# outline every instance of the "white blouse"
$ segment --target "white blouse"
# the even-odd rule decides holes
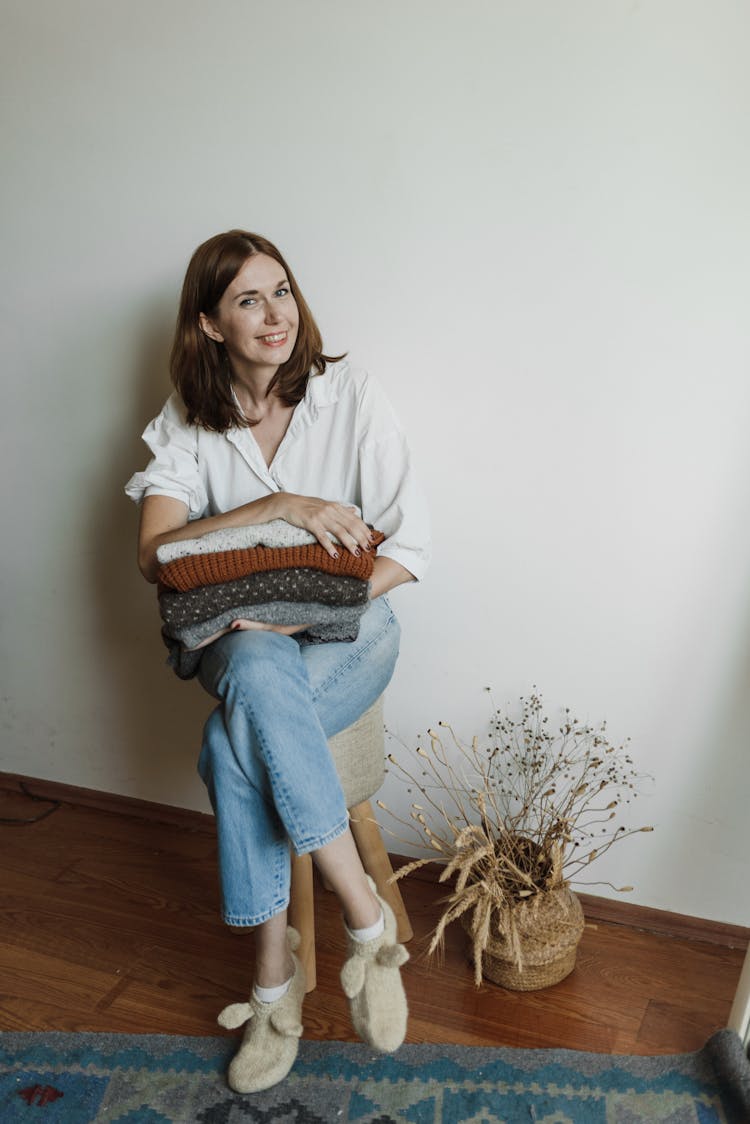
[[[392,558],[421,580],[430,560],[430,529],[425,499],[415,476],[405,436],[379,383],[372,376],[343,360],[329,365],[323,375],[310,375],[304,399],[298,404],[271,465],[267,465],[250,427],[234,428],[220,434],[186,422],[184,403],[175,391],[159,414],[147,427],[142,436],[153,455],[145,471],[134,474],[124,490],[137,504],[148,495],[165,495],[185,502],[191,520],[225,512],[274,492],[289,492],[357,505],[365,521],[384,533],[387,539],[378,550],[379,555]]]

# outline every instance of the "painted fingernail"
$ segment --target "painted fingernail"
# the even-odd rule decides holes
[[[359,548],[355,548],[354,553],[355,556],[359,557],[361,554],[361,552]]]
[[[334,552],[332,556],[334,559],[338,559],[339,558],[339,554],[338,552]]]

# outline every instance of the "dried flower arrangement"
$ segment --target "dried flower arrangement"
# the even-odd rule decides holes
[[[445,864],[439,881],[454,879],[453,891],[431,939],[429,954],[441,947],[446,926],[459,918],[471,936],[477,986],[492,951],[510,962],[515,977],[524,975],[525,961],[535,957],[530,945],[537,940],[537,960],[549,959],[566,930],[574,936],[573,953],[557,971],[567,974],[572,968],[583,923],[581,908],[567,884],[628,834],[654,830],[647,826],[629,830],[614,823],[620,809],[637,795],[642,776],[636,772],[626,744],[615,746],[609,741],[605,721],[595,727],[578,721],[567,708],[557,730],[552,731],[537,689],[527,698],[521,697],[518,718],[496,709],[490,723],[489,744],[481,746],[476,736],[467,746],[447,723],[438,723],[445,734],[429,729],[429,749],[419,744],[414,752],[421,768],[410,770],[393,754],[387,755],[392,770],[407,782],[407,792],[420,795],[411,803],[410,820],[399,817],[378,800],[378,805],[410,832],[408,840],[433,853],[409,863],[397,871],[400,878],[435,860]],[[546,922],[558,935],[539,935],[543,903]],[[505,986],[535,987],[528,980]]]

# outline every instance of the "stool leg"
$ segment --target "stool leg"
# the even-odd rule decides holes
[[[316,961],[315,938],[313,871],[311,854],[297,856],[292,850],[291,859],[291,876],[290,901],[288,914],[289,922],[300,934],[301,942],[297,954],[304,967],[306,975],[306,991],[310,992],[316,988]]]
[[[379,894],[392,908],[397,922],[398,930],[398,940],[403,943],[413,938],[413,930],[398,885],[388,880],[394,875],[391,863],[369,801],[364,801],[349,810],[351,828],[365,871],[373,878]]]

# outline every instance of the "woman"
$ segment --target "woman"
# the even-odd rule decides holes
[[[401,583],[421,578],[430,557],[427,518],[403,435],[376,381],[344,360],[323,355],[320,333],[283,257],[267,239],[236,229],[207,240],[193,255],[184,282],[171,363],[175,392],[142,436],[154,454],[145,472],[134,475],[126,490],[141,506],[138,564],[147,580],[155,581],[158,546],[218,530],[281,519],[312,534],[328,553],[370,551],[372,527],[387,536],[374,561],[369,601],[356,641],[311,645],[294,637],[308,625],[270,625],[239,618],[201,652],[200,682],[220,703],[206,723],[199,765],[216,814],[224,921],[234,926],[256,926],[256,975],[250,1004],[235,1004],[220,1015],[223,1025],[235,1026],[249,1019],[242,1045],[229,1070],[230,1085],[242,1093],[267,1088],[285,1077],[296,1057],[305,984],[303,970],[289,943],[286,917],[290,875],[289,842],[299,854],[308,852],[341,901],[350,953],[342,977],[357,1032],[374,1048],[393,1051],[406,1036],[406,1005],[398,967],[406,953],[396,944],[395,919],[364,873],[348,824],[343,796],[326,740],[352,723],[375,701],[390,680],[398,651],[399,627],[384,594]]]

